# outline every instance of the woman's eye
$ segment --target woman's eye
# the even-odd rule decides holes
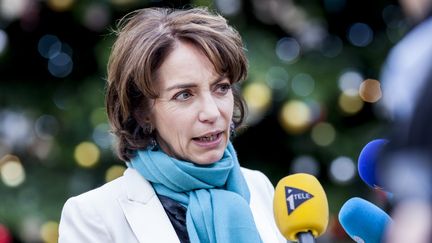
[[[227,83],[221,83],[223,84],[219,84],[217,87],[217,92],[221,94],[225,94],[229,92],[228,91],[231,89],[231,84]]]
[[[177,93],[174,97],[175,100],[179,100],[180,101],[189,99],[192,95],[190,92],[186,91],[182,91],[182,92]]]

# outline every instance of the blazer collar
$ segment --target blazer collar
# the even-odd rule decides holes
[[[129,167],[124,174],[124,183],[123,187],[126,192],[126,198],[119,198],[118,201],[129,224],[132,230],[140,243],[151,242],[169,242],[180,243],[179,239],[162,205],[150,183],[146,180],[135,170]]]
[[[125,180],[124,187],[125,191],[129,200],[134,201],[141,203],[147,203],[152,197],[157,196],[155,192],[149,181],[148,181],[134,169],[130,168],[127,168],[123,175]]]

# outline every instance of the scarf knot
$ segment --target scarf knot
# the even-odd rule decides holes
[[[179,160],[169,156],[160,150],[139,150],[129,165],[135,169],[146,179],[151,182],[156,192],[161,195],[166,196],[180,203],[186,207],[186,226],[191,243],[206,242],[212,243],[221,242],[233,243],[250,242],[261,242],[249,205],[250,196],[248,187],[241,171],[234,148],[230,142],[221,159],[213,164],[202,166],[189,162]]]

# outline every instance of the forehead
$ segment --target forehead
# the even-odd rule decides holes
[[[166,87],[174,84],[186,82],[194,82],[192,83],[214,80],[215,77],[220,76],[216,71],[213,64],[211,62],[204,54],[201,50],[192,44],[185,42],[178,41],[173,50],[164,61],[158,71],[159,82],[162,87]]]

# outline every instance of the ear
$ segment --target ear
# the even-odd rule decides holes
[[[147,127],[149,123],[153,124],[152,112],[153,114],[153,108],[155,101],[150,99],[143,99],[132,112],[133,117],[142,128],[143,128]]]
[[[134,118],[141,127],[145,127],[146,125],[147,124],[151,122],[151,120],[148,114],[144,114],[146,113],[141,110],[143,109],[138,108],[134,110],[133,115]]]

